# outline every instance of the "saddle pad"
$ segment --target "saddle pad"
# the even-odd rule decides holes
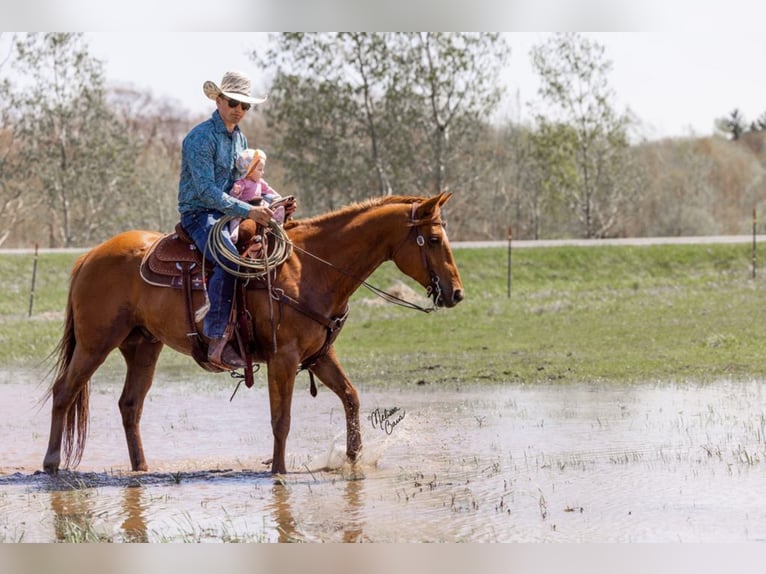
[[[183,278],[180,274],[175,276],[158,274],[152,271],[144,261],[140,268],[140,275],[145,282],[151,285],[162,287],[167,287],[177,289],[183,289]],[[204,284],[201,273],[191,274],[191,282],[192,290],[204,290]]]

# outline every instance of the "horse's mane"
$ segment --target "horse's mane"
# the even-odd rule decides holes
[[[390,196],[385,196],[375,197],[352,203],[332,211],[303,219],[291,220],[285,226],[286,230],[301,225],[309,225],[320,224],[329,219],[334,219],[340,216],[348,216],[371,209],[376,207],[393,204],[411,204],[420,201],[424,201],[426,198],[415,196],[405,196],[394,195]]]

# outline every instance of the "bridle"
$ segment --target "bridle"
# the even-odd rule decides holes
[[[408,224],[415,236],[415,241],[420,249],[421,260],[424,268],[430,277],[430,284],[426,289],[427,295],[433,300],[433,306],[429,311],[438,309],[437,305],[442,295],[442,291],[438,275],[433,270],[426,252],[426,241],[421,231],[422,226],[439,225],[446,228],[446,224],[440,217],[433,215],[430,217],[420,219],[416,218],[416,212],[420,202],[414,202],[411,208],[410,221]],[[400,244],[394,251],[392,255],[393,259],[412,234],[411,232]]]

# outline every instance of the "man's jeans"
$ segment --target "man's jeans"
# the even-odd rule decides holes
[[[181,216],[181,222],[183,227],[193,240],[200,252],[207,255],[206,265],[213,265],[213,271],[207,287],[208,296],[210,301],[210,308],[203,321],[203,334],[213,340],[223,336],[230,316],[235,284],[235,277],[214,262],[211,258],[210,253],[205,251],[208,235],[217,221],[224,216],[219,211],[201,212],[186,213]],[[228,225],[222,229],[221,234],[222,243],[232,252],[236,254],[237,250],[229,238]],[[232,270],[237,270],[238,266],[219,256],[223,263]]]

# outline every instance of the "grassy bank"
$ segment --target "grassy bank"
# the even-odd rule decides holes
[[[512,297],[507,296],[507,253],[505,249],[457,249],[456,254],[466,290],[466,300],[456,308],[426,315],[380,302],[364,288],[355,295],[351,315],[336,345],[351,379],[365,384],[404,383],[539,381],[585,381],[597,379],[639,381],[760,377],[766,375],[763,351],[766,340],[766,324],[761,319],[766,283],[766,271],[752,280],[749,245],[664,245],[644,247],[619,246],[535,248],[518,249],[513,252]],[[27,318],[33,256],[29,255],[0,256],[3,289],[0,295],[0,364],[17,367],[36,367],[53,349],[60,333],[69,272],[75,254],[46,254],[39,257],[33,317]],[[389,289],[403,279],[400,273],[388,263],[371,278],[372,284]],[[162,357],[162,367],[201,372],[190,360],[166,349]],[[120,368],[117,357],[110,359],[111,368]]]

